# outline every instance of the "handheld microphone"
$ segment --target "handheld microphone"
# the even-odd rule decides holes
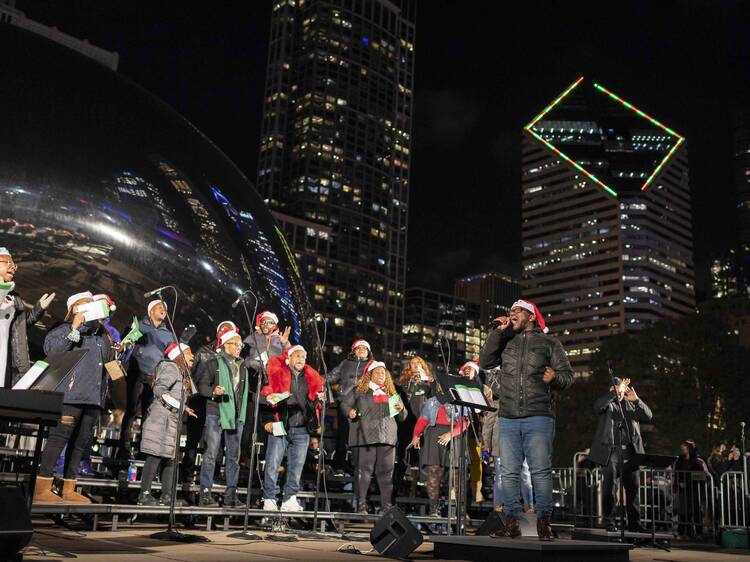
[[[144,293],[144,298],[148,298],[168,288],[170,288],[173,286],[164,286],[154,290]]]
[[[248,294],[248,291],[245,291],[240,294],[240,296],[232,303],[231,308],[236,308],[239,304],[245,300]]]

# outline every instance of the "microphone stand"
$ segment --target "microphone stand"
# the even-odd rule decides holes
[[[206,536],[182,533],[176,529],[175,512],[175,506],[177,489],[178,465],[177,459],[179,455],[182,423],[185,410],[185,387],[184,383],[186,374],[192,389],[196,388],[189,373],[185,373],[180,369],[180,380],[181,388],[175,442],[175,449],[173,455],[172,477],[168,524],[167,530],[150,535],[152,539],[180,542],[210,542]],[[188,365],[168,311],[165,318],[174,340],[178,347],[183,363],[183,368],[187,369]],[[177,291],[175,287],[169,286],[158,289],[156,293],[163,302],[162,291],[167,288],[171,288],[175,293],[175,304],[177,300]]]
[[[618,453],[618,462],[617,471],[619,475],[619,499],[620,529],[620,542],[625,543],[625,508],[624,483],[623,479],[624,473],[624,463],[622,443],[622,430],[626,428],[626,420],[622,403],[618,395],[618,386],[615,382],[615,377],[610,362],[608,362],[608,368],[612,385],[614,389],[614,395],[612,399],[615,409],[620,412],[620,418],[617,423],[616,439],[615,440]],[[609,491],[603,491],[606,493],[612,493]]]
[[[249,512],[251,500],[252,484],[256,462],[257,448],[257,432],[259,412],[260,393],[263,379],[265,378],[265,369],[257,340],[255,338],[257,359],[259,364],[259,371],[257,377],[255,399],[253,407],[254,415],[253,422],[248,482],[246,496],[246,502],[244,511],[243,530],[235,533],[229,534],[228,537],[234,538],[238,538],[250,541],[262,541],[264,538],[257,534],[248,531],[249,516]],[[244,298],[241,301],[247,321],[252,331],[252,337],[256,338],[257,334],[254,329]],[[254,297],[254,312],[252,318],[254,318],[258,308],[258,300],[256,295],[248,290],[247,292]]]

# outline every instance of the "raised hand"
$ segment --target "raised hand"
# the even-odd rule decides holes
[[[50,294],[45,293],[39,300],[40,307],[45,311],[54,299],[56,294],[54,292]]]
[[[505,316],[500,316],[494,319],[495,320],[493,321],[498,322],[498,327],[497,325],[496,330],[502,331],[506,329],[509,325],[510,321],[509,317]]]
[[[282,345],[286,345],[289,339],[291,329],[288,325],[279,336],[280,341]]]

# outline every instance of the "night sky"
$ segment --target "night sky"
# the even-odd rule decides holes
[[[731,158],[730,115],[733,107],[750,106],[750,3],[741,1],[525,2],[466,3],[423,0],[418,4],[413,148],[407,283],[451,292],[455,277],[488,270],[520,274],[520,133],[522,126],[581,74],[590,77],[687,137],[693,202],[697,288],[700,298],[706,293],[709,260],[722,255],[735,243],[736,223]],[[210,137],[251,179],[255,179],[270,17],[270,1],[186,5],[182,3],[18,0],[17,7],[36,20],[120,54],[120,71],[170,104]]]

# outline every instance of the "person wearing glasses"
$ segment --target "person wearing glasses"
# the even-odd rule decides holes
[[[33,308],[28,309],[22,299],[15,290],[15,285],[14,281],[18,266],[14,261],[8,249],[0,246],[0,388],[11,388],[31,366],[28,345],[27,328],[41,319],[46,309],[55,297],[55,293],[45,294],[36,303]]]
[[[206,507],[218,505],[211,495],[216,460],[223,435],[225,446],[225,461],[226,489],[223,505],[228,508],[238,506],[237,491],[241,439],[246,419],[249,381],[247,368],[240,356],[244,344],[239,332],[231,329],[220,333],[219,337],[220,349],[214,356],[201,363],[196,373],[196,383],[199,392],[206,400],[206,418],[203,436],[205,445],[200,475],[200,486],[199,505]]]

